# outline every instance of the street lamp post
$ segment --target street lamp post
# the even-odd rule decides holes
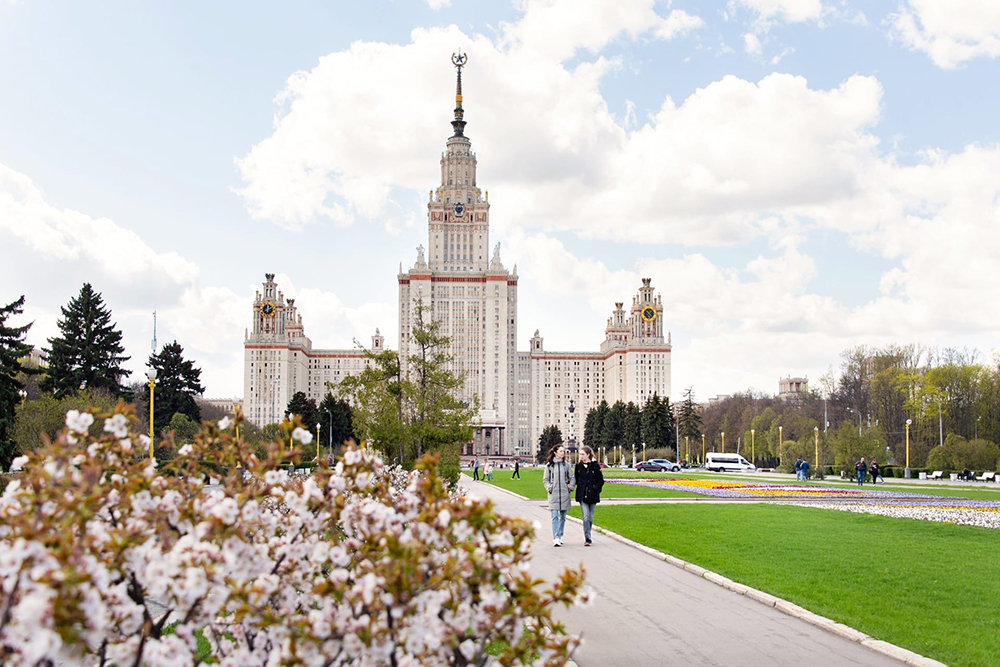
[[[816,462],[817,476],[820,468],[819,454],[818,445],[818,433],[819,431],[818,426],[814,426],[815,448],[815,458]]]
[[[751,429],[752,455],[752,463],[756,464],[755,463],[755,429]]]
[[[705,461],[706,452],[705,451],[705,434],[701,434],[702,442],[702,465],[704,465]]]
[[[910,453],[909,444],[910,439],[909,437],[910,427],[912,423],[912,419],[906,419],[906,464],[904,474],[906,478],[911,478],[911,473],[909,451]]]
[[[862,434],[862,415],[860,410],[856,410],[852,408],[848,408],[848,411],[851,412],[856,413],[859,419],[859,430],[858,428],[859,438]]]
[[[690,453],[690,449],[689,436],[685,435],[686,455],[686,460],[689,466],[690,466],[690,459],[691,461]]]
[[[239,441],[239,423],[238,418],[235,425],[235,436],[237,441]],[[237,402],[233,404],[234,412],[234,417],[238,417],[237,412],[238,406]]]
[[[721,432],[721,453],[725,453],[725,431]]]
[[[320,441],[321,422],[318,422],[316,426],[317,434],[316,433],[317,450],[316,465],[319,466],[320,460],[320,445],[321,439]]]
[[[150,368],[146,373],[149,382],[150,396],[149,431],[150,443],[150,459],[154,459],[154,447],[153,443],[154,439],[154,397],[155,381],[157,377],[157,372],[155,368]]]
[[[781,453],[783,441],[783,426],[779,425],[779,441],[778,445],[779,445],[778,449],[779,457],[779,467],[781,464]]]
[[[981,416],[977,418],[975,426],[975,434],[974,439],[978,440],[978,426],[981,419]]]

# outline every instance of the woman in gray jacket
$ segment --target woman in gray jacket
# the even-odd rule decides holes
[[[548,495],[548,502],[551,514],[554,546],[558,547],[563,545],[562,539],[567,512],[571,505],[572,493],[575,483],[575,478],[573,466],[565,460],[565,448],[561,445],[557,445],[548,452],[543,479],[543,483]]]

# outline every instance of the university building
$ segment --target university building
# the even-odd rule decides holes
[[[464,454],[532,457],[542,430],[556,424],[569,444],[581,442],[586,412],[602,400],[644,403],[652,394],[670,395],[671,344],[668,333],[664,339],[663,305],[648,279],[644,279],[627,312],[620,301],[610,317],[598,352],[547,352],[537,329],[526,352],[517,352],[517,268],[507,269],[501,259],[499,243],[491,248],[489,237],[490,208],[488,191],[478,186],[477,157],[465,132],[461,76],[467,57],[456,54],[457,84],[452,133],[440,158],[440,183],[429,191],[427,247],[420,245],[412,268],[398,271],[399,306],[398,317],[400,356],[409,357],[415,350],[411,335],[418,301],[431,309],[427,315],[441,323],[441,332],[451,339],[452,370],[467,380],[459,398],[470,403],[479,400],[479,424],[473,441],[467,444]],[[366,367],[363,350],[314,350],[292,299],[285,299],[269,273],[253,304],[252,329],[246,331],[244,401],[246,417],[258,426],[280,420],[292,395],[298,390],[319,402],[330,386]],[[376,329],[370,348],[376,352],[384,350],[384,339]]]

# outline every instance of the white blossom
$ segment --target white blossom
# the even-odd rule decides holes
[[[82,435],[86,435],[90,427],[94,421],[93,415],[88,412],[80,412],[76,410],[71,410],[67,412],[65,424],[71,430],[69,431]]]
[[[219,430],[225,430],[229,428],[233,425],[234,421],[228,416],[224,416],[223,418],[219,420],[217,425]]]
[[[298,427],[294,429],[292,434],[292,438],[297,441],[305,445],[310,444],[313,438],[312,434],[308,430]]]
[[[119,413],[112,416],[111,418],[105,419],[104,426],[104,431],[112,433],[118,438],[125,438],[128,434],[126,417],[122,414]]]

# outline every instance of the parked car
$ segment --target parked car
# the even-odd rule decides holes
[[[677,463],[673,463],[664,459],[652,459],[644,462],[637,463],[635,467],[636,471],[643,471],[664,472],[669,471],[676,472],[680,472],[680,467]]]
[[[725,472],[729,471],[736,472],[756,472],[756,467],[741,456],[736,454],[710,453],[706,456],[705,468],[710,471]]]

